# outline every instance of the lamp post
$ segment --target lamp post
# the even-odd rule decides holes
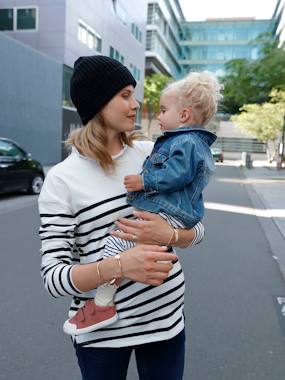
[[[283,123],[282,136],[281,141],[279,147],[277,163],[277,168],[278,170],[282,169],[282,164],[284,159],[284,155],[285,149],[284,150],[285,136],[285,114],[284,116]]]

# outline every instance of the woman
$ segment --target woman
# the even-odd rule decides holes
[[[40,231],[42,242],[42,266],[41,271],[47,291],[54,297],[73,295],[73,301],[70,308],[69,318],[81,307],[83,319],[89,316],[88,301],[94,298],[97,286],[115,279],[123,279],[114,299],[121,319],[110,327],[86,334],[74,337],[74,344],[83,379],[125,379],[131,352],[135,350],[140,379],[154,379],[159,376],[171,380],[182,379],[184,360],[184,321],[183,317],[184,283],[183,272],[175,254],[168,252],[164,245],[173,243],[171,227],[157,215],[144,212],[135,213],[145,221],[127,220],[132,214],[132,207],[126,204],[123,180],[127,174],[139,172],[143,162],[152,149],[152,143],[144,141],[134,141],[126,134],[133,130],[138,104],[134,96],[135,80],[127,68],[114,59],[104,56],[80,57],[76,62],[71,82],[71,97],[85,127],[72,134],[68,142],[73,146],[71,156],[50,170],[39,198],[39,206],[42,223]],[[102,260],[102,251],[112,225],[119,219],[120,231],[116,235],[127,240],[136,239],[139,244],[119,255]],[[179,230],[179,237],[175,245],[182,247],[199,242],[203,236],[203,228],[201,224],[190,230]]]

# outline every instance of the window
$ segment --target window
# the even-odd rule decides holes
[[[130,70],[132,74],[137,81],[140,81],[141,73],[140,69],[139,69],[134,65],[131,63],[130,64]]]
[[[123,25],[127,25],[128,20],[128,16],[126,11],[122,5],[121,5],[119,0],[113,0],[113,8],[115,13],[118,18],[122,23]]]
[[[131,32],[134,37],[140,42],[142,42],[142,33],[138,27],[135,23],[132,23],[131,26]]]
[[[12,8],[10,9],[0,9],[0,31],[6,31],[13,30],[13,10]]]
[[[78,40],[89,47],[89,49],[96,50],[97,52],[101,52],[102,48],[102,40],[100,36],[90,27],[87,24],[80,20],[78,24]]]
[[[117,50],[113,48],[115,47],[110,46],[109,52],[109,56],[112,58],[116,59],[117,60],[123,64],[124,64],[124,56]]]
[[[17,9],[17,30],[31,30],[36,29],[36,9],[34,8],[28,8],[24,9],[20,8],[21,9]]]
[[[15,31],[25,31],[37,30],[38,8],[36,7],[24,8],[26,7],[15,7],[8,9],[0,9],[0,30],[3,31],[10,31],[8,30]]]
[[[23,151],[14,144],[10,142],[1,140],[0,143],[0,156],[11,157],[23,157],[24,155]]]

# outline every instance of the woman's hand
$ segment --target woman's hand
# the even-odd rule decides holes
[[[122,218],[115,222],[119,230],[111,231],[110,234],[117,237],[121,238],[125,240],[133,240],[139,243],[146,244],[160,244],[167,245],[173,234],[173,230],[171,226],[161,217],[157,214],[152,213],[144,211],[134,211],[134,215],[140,219],[130,219]]]
[[[164,280],[168,277],[169,272],[173,266],[172,262],[177,260],[176,254],[167,252],[166,253],[167,247],[154,245],[138,245],[126,251],[121,254],[121,260],[123,276],[134,281],[156,286],[162,284]]]

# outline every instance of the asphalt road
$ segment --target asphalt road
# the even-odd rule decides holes
[[[255,216],[238,213],[235,208],[234,212],[214,210],[208,210],[204,221],[206,228],[206,239],[197,247],[179,253],[185,273],[187,290],[185,304],[187,345],[185,380],[281,380],[285,378],[284,344],[285,328],[282,324],[281,312],[276,306],[276,297],[285,297],[285,284],[259,222]],[[1,274],[0,279],[1,321],[0,334],[0,379],[20,380],[76,380],[80,379],[71,342],[62,332],[61,321],[65,321],[68,299],[55,300],[49,297],[43,288],[39,274],[39,241],[37,237],[38,219],[35,197],[1,197],[0,204]],[[237,183],[242,174],[237,167],[218,166],[215,177],[205,194],[206,201],[230,205],[252,207],[251,202],[244,185]],[[134,360],[129,369],[128,380],[137,380]]]

